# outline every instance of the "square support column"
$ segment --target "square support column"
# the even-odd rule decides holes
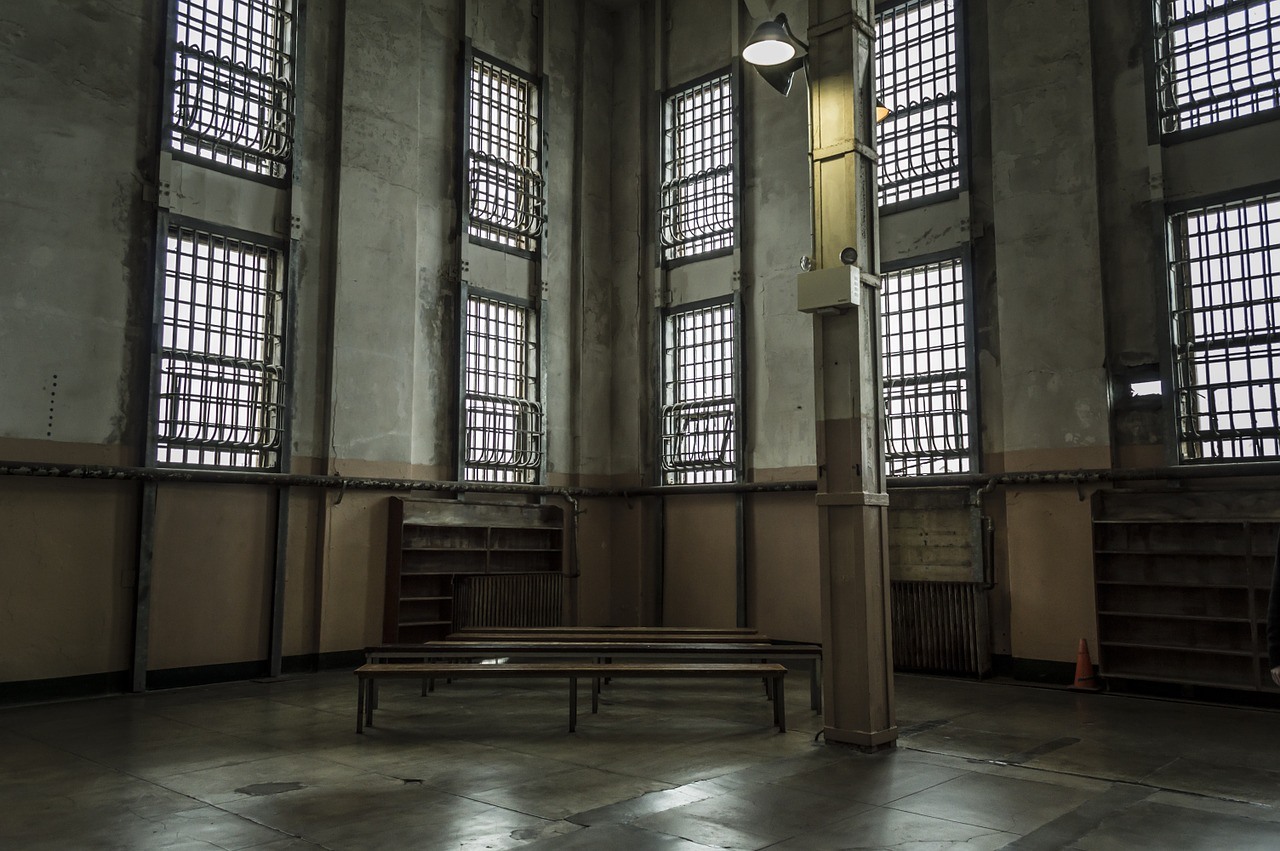
[[[877,276],[855,270],[856,294],[851,303],[819,311],[814,320],[820,571],[824,654],[824,729],[826,740],[874,750],[896,742],[886,526],[888,500],[884,482],[884,426],[880,342],[880,290]],[[813,181],[814,258],[819,269],[834,269],[851,259],[866,269],[878,270],[873,150],[859,139],[871,136],[874,96],[871,82],[873,29],[871,0],[810,0],[809,55],[810,141]]]

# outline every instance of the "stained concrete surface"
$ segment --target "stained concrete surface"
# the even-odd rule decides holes
[[[386,683],[374,729],[354,734],[354,678],[342,672],[0,710],[0,847],[8,849],[595,849],[943,849],[1274,849],[1280,846],[1280,714],[1270,712],[901,675],[896,679],[901,738],[897,749],[870,755],[814,741],[821,719],[808,710],[804,673],[796,672],[788,700],[789,733],[777,734],[759,689],[739,683],[614,683],[607,688],[600,715],[583,714],[577,734],[567,734],[565,696],[559,683],[448,683],[424,699],[411,683]]]

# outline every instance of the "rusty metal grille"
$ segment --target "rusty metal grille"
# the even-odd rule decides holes
[[[887,206],[942,193],[959,187],[960,147],[955,0],[912,0],[884,10],[877,15],[876,83],[878,96],[891,112],[877,127],[880,206]]]
[[[455,630],[480,627],[541,627],[562,625],[564,604],[564,579],[561,573],[550,571],[524,574],[460,575],[456,577],[456,594],[453,626]]]
[[[1162,132],[1169,133],[1195,128],[1276,108],[1280,103],[1280,0],[1155,0],[1154,7],[1156,22],[1156,76],[1159,114]]]
[[[1188,211],[1170,218],[1170,276],[1174,300],[1173,323],[1174,363],[1180,454],[1183,461],[1280,458],[1280,198],[1279,194]]]
[[[176,0],[169,144],[173,150],[246,172],[277,178],[285,176],[291,156],[294,101],[292,57],[293,27],[293,0]]]
[[[232,468],[273,469],[278,468],[283,411],[283,263],[279,252],[267,246],[206,231],[174,226],[167,232],[160,339],[156,439],[157,463],[170,465]]]
[[[533,79],[475,56],[471,64],[468,115],[468,196],[469,232],[471,236],[519,250],[533,251],[545,217],[543,182],[539,152],[538,89]]]
[[[733,247],[736,210],[735,186],[733,93],[730,73],[688,86],[665,98],[663,127],[663,180],[660,193],[659,235],[665,261],[684,259]]]
[[[991,668],[990,648],[987,637],[988,625],[987,605],[982,587],[976,582],[893,581],[890,587],[894,666],[896,670],[984,676]]]
[[[664,484],[697,484],[735,481],[737,454],[737,432],[735,310],[731,302],[708,306],[675,312],[667,317],[664,337],[664,403],[661,413],[661,466]]]
[[[469,481],[530,483],[536,481],[542,460],[544,427],[543,407],[537,400],[537,356],[534,312],[526,306],[472,294],[467,300],[464,364],[465,383],[464,406],[464,478]]]
[[[883,388],[886,412],[886,463],[889,476],[906,476],[969,471],[973,452],[970,431],[971,362],[966,330],[963,265],[958,258],[887,273],[882,276]]]

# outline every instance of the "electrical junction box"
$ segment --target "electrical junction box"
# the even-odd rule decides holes
[[[808,313],[841,311],[859,305],[861,289],[860,272],[857,266],[840,266],[834,268],[820,269],[802,273],[797,276],[797,310]]]

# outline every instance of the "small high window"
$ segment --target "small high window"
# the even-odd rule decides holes
[[[912,476],[970,471],[972,463],[971,416],[974,385],[965,314],[965,291],[962,262],[956,258],[885,273],[882,277],[883,384],[886,412],[886,468],[889,476]]]
[[[1191,210],[1170,217],[1170,275],[1173,298],[1173,359],[1180,458],[1185,461],[1212,461],[1280,458],[1280,200],[1280,194]]]
[[[196,227],[169,226],[166,239],[154,429],[156,460],[161,465],[257,469],[278,469],[283,417],[283,265],[281,253],[274,247]]]
[[[737,211],[735,164],[734,100],[731,74],[723,73],[710,79],[688,84],[664,98],[662,150],[663,166],[659,216],[659,238],[665,262],[725,252],[733,249]]]
[[[738,448],[736,307],[733,300],[722,300],[715,303],[684,307],[667,313],[664,323],[663,400],[661,411],[661,467],[663,484],[689,484],[731,482],[737,478]]]
[[[538,399],[536,313],[526,305],[493,296],[471,294],[467,296],[464,359],[464,389],[463,478],[468,481],[532,483],[538,479],[543,453],[543,408]]]
[[[1156,81],[1161,129],[1166,134],[1200,127],[1276,108],[1280,103],[1280,9],[1280,0],[1156,0],[1154,7],[1156,18]]]
[[[519,251],[534,252],[544,219],[543,177],[541,172],[538,86],[533,78],[490,59],[473,54],[470,68],[467,134],[467,206],[470,237]]]
[[[960,151],[955,0],[907,0],[877,13],[876,74],[877,97],[891,112],[877,127],[879,204],[884,207],[941,194],[960,187]]]
[[[171,48],[172,68],[167,144],[173,151],[242,172],[283,179],[291,159],[294,103],[292,54],[293,42],[293,0],[174,0],[175,26]]]

